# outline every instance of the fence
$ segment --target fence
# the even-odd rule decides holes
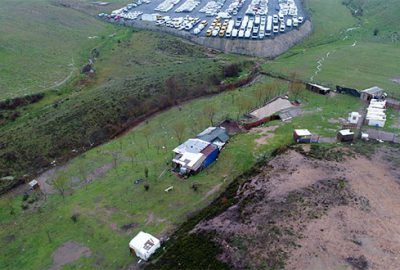
[[[396,110],[400,110],[400,101],[390,98],[387,98],[386,101],[386,106],[390,108],[392,108]]]
[[[400,134],[390,133],[392,132],[387,132],[379,130],[372,129],[368,129],[367,128],[366,133],[368,133],[370,139],[382,140],[383,141],[387,142],[400,143]]]
[[[254,122],[247,123],[243,124],[243,127],[247,130],[248,130],[252,128],[256,127],[264,123],[275,120],[279,120],[281,118],[277,115],[273,115],[261,119]]]

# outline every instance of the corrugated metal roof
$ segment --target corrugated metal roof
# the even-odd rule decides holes
[[[369,88],[362,91],[360,92],[367,93],[372,95],[376,94],[381,93],[384,91],[382,88],[375,86],[370,88]]]
[[[200,152],[203,154],[206,156],[207,156],[214,152],[217,147],[215,147],[215,146],[211,144],[209,145],[204,149]]]
[[[206,141],[197,138],[195,139],[190,139],[185,142],[174,149],[173,152],[182,154],[186,152],[197,153],[198,153],[208,146],[210,143]]]
[[[198,133],[197,138],[211,143],[217,139],[225,143],[226,142],[229,140],[229,136],[227,133],[226,129],[221,127],[210,127],[208,128],[199,134]]]

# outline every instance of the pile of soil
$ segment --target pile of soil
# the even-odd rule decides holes
[[[361,156],[350,156],[339,162],[313,159],[291,149],[272,161],[257,175],[241,186],[237,192],[238,202],[219,215],[209,220],[203,220],[190,232],[195,235],[212,235],[212,240],[221,250],[218,259],[235,269],[394,269],[399,265],[400,243],[400,188],[398,181],[399,166],[393,166],[378,153],[371,159]]]

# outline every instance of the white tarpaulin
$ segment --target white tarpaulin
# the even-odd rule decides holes
[[[129,246],[135,253],[138,257],[146,261],[147,261],[150,256],[160,247],[160,242],[158,239],[151,235],[147,233],[145,233],[141,231],[130,241]]]

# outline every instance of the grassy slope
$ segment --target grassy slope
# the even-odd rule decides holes
[[[185,137],[193,136],[207,126],[208,120],[203,117],[203,108],[211,104],[221,109],[217,116],[218,120],[228,116],[236,118],[240,99],[245,98],[251,101],[252,106],[259,102],[254,93],[258,85],[191,102],[183,106],[181,110],[173,109],[154,117],[149,123],[139,126],[121,138],[91,150],[70,162],[63,173],[71,177],[82,178],[82,167],[86,176],[105,164],[113,163],[113,153],[118,156],[117,167],[113,169],[86,187],[76,191],[63,202],[60,195],[50,195],[39,212],[21,211],[21,195],[10,200],[17,214],[9,215],[9,201],[4,198],[0,199],[0,218],[1,222],[0,239],[15,234],[16,240],[0,245],[0,268],[5,269],[26,268],[39,269],[51,266],[51,255],[60,245],[69,240],[75,240],[89,247],[94,254],[89,258],[83,258],[72,264],[71,268],[91,269],[95,267],[105,269],[114,269],[126,266],[135,260],[127,253],[127,243],[136,232],[143,230],[159,236],[185,221],[186,215],[207,205],[218,193],[207,193],[219,184],[221,190],[238,175],[252,167],[260,155],[268,155],[275,149],[292,141],[291,133],[294,127],[308,128],[323,135],[334,136],[337,124],[328,123],[327,119],[345,117],[348,111],[357,109],[360,105],[359,99],[340,96],[329,98],[305,92],[301,99],[307,102],[305,110],[310,111],[304,117],[295,119],[289,123],[270,123],[279,127],[267,145],[257,148],[254,141],[259,135],[249,133],[236,136],[229,143],[216,164],[198,175],[187,180],[179,180],[169,172],[167,163],[171,158],[171,150],[178,143],[171,126],[178,121],[184,122],[186,126]],[[144,167],[149,169],[150,190],[145,193],[143,186],[132,184],[135,179],[144,177]],[[120,226],[133,222],[137,223],[137,227],[127,232],[120,230]],[[194,192],[190,187],[194,181],[200,184],[199,192]],[[69,217],[74,213],[79,213],[78,223],[73,223]],[[133,164],[129,159],[129,151],[135,151],[136,159]],[[164,189],[172,185],[175,190],[165,194]],[[150,148],[146,146],[145,134],[149,134]],[[31,256],[25,256],[20,250],[29,250]],[[147,222],[149,215],[154,215],[154,222]],[[286,89],[286,85],[282,83],[280,89]],[[314,111],[317,104],[321,111]],[[46,233],[50,233],[51,243]],[[165,169],[163,176],[159,177]]]
[[[94,18],[73,10],[55,4],[49,0],[34,0],[30,1],[16,0],[5,0],[1,2],[0,29],[0,90],[0,100],[32,93],[43,91],[61,82],[71,74],[75,77],[82,64],[86,61],[91,49],[100,43],[101,39],[89,39],[88,36],[106,36],[113,33],[113,26],[100,22]]]
[[[103,142],[119,129],[129,119],[134,119],[165,102],[169,95],[165,87],[165,81],[174,75],[181,90],[174,95],[174,100],[189,98],[200,95],[200,91],[211,92],[216,89],[209,80],[214,75],[220,77],[222,65],[237,60],[231,60],[229,56],[222,55],[211,58],[207,57],[198,46],[191,45],[170,36],[142,31],[133,33],[128,29],[121,28],[116,31],[117,35],[111,38],[107,37],[103,46],[99,48],[100,52],[100,57],[96,63],[97,75],[85,86],[81,86],[81,82],[68,84],[62,91],[49,93],[44,100],[34,105],[18,109],[21,115],[16,121],[0,126],[1,137],[8,143],[0,151],[1,162],[0,169],[3,175],[20,175],[34,171],[39,167],[48,164],[55,158],[71,151],[73,147],[79,148],[86,144]],[[11,154],[13,159],[5,158]]]
[[[400,21],[397,15],[400,11],[400,3],[396,1],[368,0],[364,6],[364,16],[358,17],[359,21],[351,15],[350,10],[345,7],[340,0],[321,1],[317,0],[307,0],[307,6],[311,11],[315,33],[302,44],[294,48],[284,55],[264,66],[267,70],[279,73],[297,72],[302,79],[309,80],[314,76],[314,81],[334,86],[339,85],[358,88],[366,88],[376,84],[384,88],[392,95],[400,96],[400,85],[391,81],[391,79],[400,76],[400,56],[399,52],[400,48],[399,41],[393,43],[390,38],[392,32],[396,31]],[[322,60],[322,70],[316,76],[317,61]],[[380,30],[378,36],[373,36],[373,31],[376,28]],[[351,29],[361,24],[361,28]]]

